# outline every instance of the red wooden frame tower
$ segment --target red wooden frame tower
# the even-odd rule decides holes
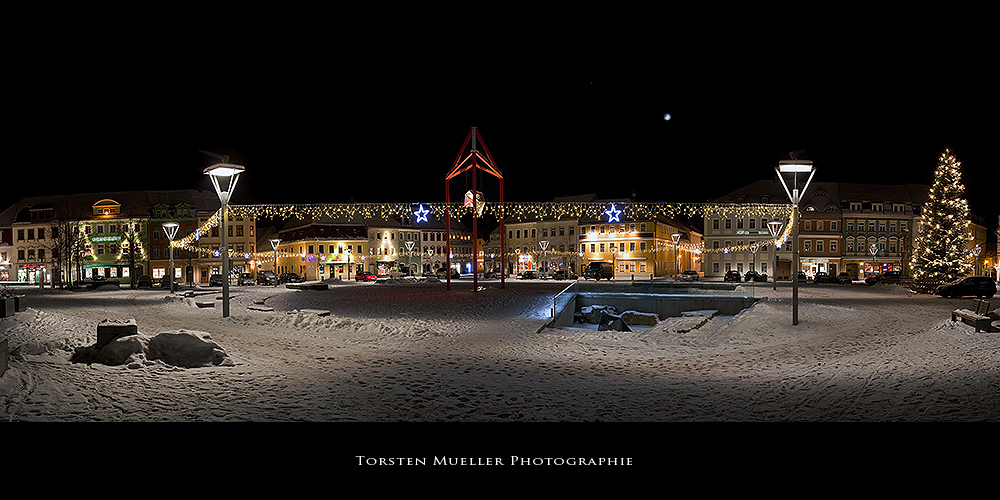
[[[471,128],[451,168],[445,178],[446,204],[446,276],[447,290],[451,290],[451,276],[450,259],[451,255],[450,238],[450,180],[462,173],[471,169],[472,183],[472,212],[473,220],[472,224],[473,242],[473,291],[478,291],[478,254],[480,250],[478,246],[477,205],[480,201],[477,196],[477,186],[476,171],[481,170],[498,178],[500,191],[499,202],[500,242],[500,270],[501,289],[505,288],[505,252],[504,199],[503,176],[496,167],[496,164],[491,155],[476,127]],[[477,150],[477,137],[486,157]],[[471,138],[471,148],[467,155],[463,156]]]

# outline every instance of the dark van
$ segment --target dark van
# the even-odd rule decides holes
[[[613,264],[606,262],[591,262],[584,271],[584,278],[587,279],[593,278],[598,281],[603,278],[610,280],[613,278],[614,274]]]

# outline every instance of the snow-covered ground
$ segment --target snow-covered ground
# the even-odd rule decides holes
[[[503,291],[496,281],[482,281],[483,290],[473,293],[471,279],[461,279],[446,292],[444,283],[396,284],[347,282],[322,291],[264,287],[233,287],[230,318],[221,318],[220,289],[201,289],[197,298],[185,298],[159,289],[76,292],[23,288],[29,309],[0,321],[0,337],[9,339],[10,367],[0,379],[0,421],[363,421],[367,422],[598,421],[1000,421],[1000,333],[976,333],[971,326],[950,321],[950,310],[969,306],[971,300],[913,294],[895,285],[808,285],[800,288],[799,325],[791,325],[790,286],[755,285],[755,295],[769,298],[734,316],[669,320],[631,332],[601,331],[585,327],[538,330],[548,321],[553,296],[568,283],[509,280]],[[105,364],[80,355],[95,343],[98,322],[134,319],[139,329],[123,364]],[[192,343],[207,342],[216,352],[196,367],[167,363]],[[180,329],[188,333],[187,342],[150,343]],[[580,288],[627,289],[628,283],[590,283]],[[275,309],[268,312],[247,309],[257,301]],[[215,301],[215,309],[196,306],[202,300]],[[302,311],[308,309],[330,311],[328,316]]]

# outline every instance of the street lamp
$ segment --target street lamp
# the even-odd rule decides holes
[[[272,246],[274,253],[274,274],[275,282],[274,286],[276,287],[278,283],[277,262],[278,254],[277,249],[281,242],[280,238],[275,238],[268,240]]]
[[[223,317],[229,317],[229,299],[230,259],[227,240],[228,216],[228,204],[239,177],[244,170],[244,166],[222,162],[205,168],[204,173],[210,177],[221,202],[220,210],[222,215],[221,228],[220,227],[221,239],[223,285]]]
[[[750,242],[749,249],[753,256],[752,266],[752,270],[756,273],[756,254],[759,250],[760,246],[757,242]],[[756,275],[751,278],[752,288],[752,295],[755,295],[755,289]]]
[[[352,249],[350,245],[351,244],[348,244],[346,249],[347,259],[347,278],[348,280],[352,272],[351,271],[351,265],[352,267],[351,261]]]
[[[876,257],[878,250],[878,245],[874,241],[869,247],[869,251],[873,257],[872,272],[877,275],[876,269],[877,269]]]
[[[542,250],[542,263],[545,264],[545,258],[547,249],[549,242],[548,240],[540,240],[539,245]],[[543,279],[547,279],[547,266],[543,266]]]
[[[672,233],[671,236],[674,248],[675,258],[674,275],[674,279],[677,280],[678,264],[678,248],[677,248],[681,234],[677,233]]]
[[[778,250],[780,250],[781,242],[778,237],[782,233],[783,223],[779,221],[768,222],[768,229],[775,243],[775,260],[774,267],[772,271],[773,275],[772,279],[773,285],[773,290],[776,290],[778,259]]]
[[[176,236],[179,226],[179,224],[175,222],[164,222],[162,226],[166,235],[171,243],[169,253],[170,264],[169,269],[169,278],[171,290],[172,293],[176,291],[174,281],[174,275],[173,242]]]
[[[798,174],[809,174],[802,191],[806,191],[811,180],[815,173],[815,169],[811,160],[799,160],[793,152],[791,160],[781,160],[775,170],[792,204],[792,217],[790,222],[792,226],[792,242],[793,246],[792,267],[792,325],[798,325],[798,268],[799,264],[798,239],[798,226],[799,212],[798,205],[801,199],[801,193],[798,188]],[[792,181],[792,188],[790,191],[783,175],[789,175]]]
[[[979,244],[978,244],[971,250],[973,254],[975,259],[974,268],[974,275],[978,277],[978,258],[982,250]]]

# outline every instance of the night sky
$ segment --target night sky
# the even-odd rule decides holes
[[[199,151],[226,154],[246,168],[234,201],[275,203],[368,201],[443,202],[445,177],[471,127],[477,127],[504,176],[507,200],[548,201],[554,196],[594,193],[603,198],[626,197],[635,191],[640,201],[707,201],[760,179],[774,178],[774,165],[794,150],[815,162],[817,181],[930,184],[938,156],[949,146],[961,160],[971,209],[995,227],[1000,207],[1000,154],[997,149],[999,107],[988,50],[971,44],[843,46],[748,45],[735,40],[722,51],[675,43],[635,50],[594,50],[594,44],[479,51],[446,44],[432,48],[399,43],[387,49],[360,49],[337,38],[324,44],[256,42],[220,44],[205,49],[151,42],[140,51],[125,51],[114,38],[68,45],[57,53],[17,55],[13,60],[14,100],[7,106],[9,169],[15,180],[7,183],[0,200],[5,208],[22,196],[120,190],[211,188],[202,168],[218,160]],[[497,200],[498,182],[490,176],[480,185],[489,200]],[[453,180],[453,201],[468,188],[468,175]]]

